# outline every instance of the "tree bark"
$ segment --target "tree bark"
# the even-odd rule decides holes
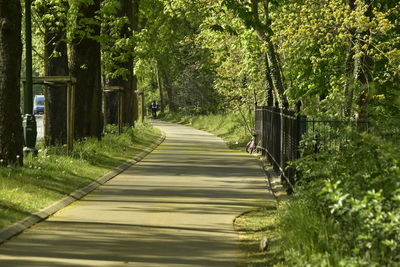
[[[370,87],[369,83],[373,81],[372,71],[373,59],[368,53],[368,48],[364,47],[368,42],[371,33],[367,31],[357,33],[355,29],[351,29],[352,38],[346,63],[346,73],[348,77],[348,80],[345,86],[345,102],[344,115],[348,117],[352,115],[351,108],[352,108],[354,93],[354,88],[358,87],[360,92],[357,98],[357,119],[367,119],[368,115],[369,91]],[[373,5],[366,0],[368,7],[364,15],[372,21],[373,15]],[[349,0],[349,6],[352,13],[356,8],[356,0]]]
[[[131,92],[130,108],[129,111],[132,117],[129,118],[133,126],[134,122],[138,120],[139,116],[139,109],[138,111],[139,104],[137,90],[138,86],[138,82],[137,77],[134,72],[134,59],[133,56],[130,60],[132,77],[131,84],[132,91]],[[134,32],[138,32],[140,29],[139,23],[140,9],[140,0],[130,0],[128,1],[132,1],[132,11],[128,17],[129,17],[131,22],[132,28]],[[130,34],[132,35],[132,31]]]
[[[346,79],[344,91],[344,95],[345,99],[344,108],[343,112],[345,117],[351,117],[352,113],[353,98],[354,88],[354,79],[353,75],[354,71],[354,49],[353,40],[349,41],[348,53],[346,59]]]
[[[92,38],[85,36],[75,40],[71,46],[70,57],[70,74],[78,79],[75,89],[75,138],[94,137],[101,138],[102,129],[101,100],[102,95],[101,86],[100,44]],[[80,4],[79,10],[85,20],[89,18],[94,19],[100,7],[101,0],[94,0],[92,4]],[[100,32],[100,26],[96,24],[85,25],[93,36],[99,36]],[[77,25],[84,24],[79,18]]]
[[[167,92],[168,98],[168,103],[169,109],[171,112],[175,112],[176,110],[176,108],[174,100],[174,94],[172,86],[170,82],[169,77],[167,71],[163,68],[162,67],[161,71],[163,78],[165,88]]]
[[[266,43],[268,49],[267,53],[267,57],[269,64],[270,73],[270,77],[272,81],[274,91],[279,98],[279,103],[280,107],[284,107],[288,106],[288,100],[285,94],[285,90],[282,73],[281,72],[280,62],[274,45],[270,37],[271,32],[272,33],[268,11],[269,4],[269,0],[264,0],[263,2],[265,13],[266,18],[265,19],[267,23],[265,27],[261,26],[259,17],[258,0],[251,0],[252,6],[252,11],[254,18],[254,28],[259,39]]]
[[[48,86],[45,95],[46,104],[45,125],[45,137],[46,145],[66,144],[67,138],[66,134],[67,128],[67,85],[61,86]],[[67,45],[65,41],[66,35],[65,29],[57,27],[54,22],[52,25],[45,24],[45,34],[44,38],[45,48],[45,76],[69,76]],[[56,21],[60,21],[59,17]]]
[[[265,71],[267,84],[266,91],[266,105],[272,107],[274,103],[274,92],[273,94],[274,89],[274,85],[272,81],[271,72],[270,66],[267,53],[265,53],[265,66],[266,70]],[[268,0],[263,2],[264,6],[264,15],[265,23],[266,25],[270,25]],[[279,103],[279,100],[278,100],[275,95],[275,103]],[[279,106],[279,104],[276,105]]]
[[[346,78],[344,90],[344,95],[345,99],[343,112],[345,117],[352,117],[352,110],[354,90],[355,83],[354,70],[355,65],[354,58],[355,52],[354,54],[355,44],[355,28],[350,29],[351,36],[348,42],[348,50],[346,58],[345,67],[345,72]],[[351,14],[355,9],[355,0],[349,0],[348,2],[350,10],[349,11]]]
[[[156,61],[155,68],[155,72],[156,76],[157,84],[159,90],[160,100],[160,109],[161,113],[164,113],[165,107],[163,92],[163,85],[161,80],[158,61]]]
[[[10,164],[23,165],[23,153],[22,151],[23,145],[22,124],[20,106],[20,77],[22,50],[21,33],[21,8],[20,1],[0,0],[0,166],[6,166]]]

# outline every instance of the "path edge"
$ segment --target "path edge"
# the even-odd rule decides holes
[[[40,222],[43,221],[55,213],[76,201],[81,199],[88,194],[97,188],[115,177],[124,171],[142,160],[155,149],[165,141],[166,137],[165,132],[161,132],[161,137],[147,148],[133,158],[120,165],[113,170],[84,187],[74,191],[67,196],[45,208],[24,218],[17,222],[0,230],[0,245],[13,237],[18,235],[27,229]]]

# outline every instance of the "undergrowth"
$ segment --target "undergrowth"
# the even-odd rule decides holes
[[[278,227],[280,234],[282,247],[285,252],[285,260],[281,266],[400,266],[400,148],[398,143],[383,138],[376,135],[358,131],[353,129],[348,132],[344,129],[342,133],[347,135],[347,143],[338,149],[327,149],[317,153],[305,154],[294,165],[298,171],[300,176],[297,193],[278,209]],[[308,142],[306,137],[303,143],[303,151],[310,151]]]

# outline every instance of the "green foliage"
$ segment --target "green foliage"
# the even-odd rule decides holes
[[[201,26],[201,31],[197,37],[197,43],[209,51],[212,61],[215,75],[213,87],[221,96],[219,103],[221,109],[239,111],[242,109],[252,109],[255,101],[260,104],[264,103],[265,87],[265,68],[263,52],[263,48],[255,35],[242,24],[241,20],[232,13],[216,7],[210,15],[205,19]]]
[[[143,3],[142,8],[146,22],[146,27],[138,34],[137,61],[137,74],[142,77],[139,84],[140,89],[144,89],[152,99],[160,99],[154,97],[157,93],[156,70],[158,69],[164,91],[169,88],[168,102],[176,106],[196,110],[201,113],[217,110],[220,97],[213,89],[214,73],[210,52],[196,43],[196,37],[200,26],[207,12],[207,5],[203,3],[193,3],[185,1],[175,1],[171,4],[167,1],[157,1],[152,3]]]
[[[136,37],[133,31],[130,19],[126,16],[122,16],[121,4],[119,0],[107,0],[102,2],[100,11],[101,17],[102,33],[99,39],[102,44],[102,60],[104,77],[113,79],[120,78],[127,80],[130,72],[126,65],[132,63],[135,52],[136,41]]]
[[[305,0],[290,0],[276,7],[276,11],[272,13],[272,27],[275,33],[274,40],[279,43],[278,50],[284,61],[284,73],[289,83],[287,93],[293,101],[301,99],[306,113],[314,115],[321,112],[336,116],[342,116],[345,103],[349,96],[344,95],[344,89],[351,81],[353,73],[348,73],[346,62],[349,56],[355,61],[360,60],[365,54],[375,63],[368,67],[372,74],[372,80],[368,81],[368,96],[371,100],[368,108],[387,107],[386,112],[400,111],[396,103],[398,98],[399,72],[398,68],[399,64],[391,65],[399,60],[398,47],[399,42],[398,36],[400,29],[399,21],[395,17],[399,10],[399,3],[377,4],[381,1],[374,2],[372,14],[368,13],[368,1],[355,0],[355,6],[353,10],[343,1],[325,0],[321,1]],[[357,112],[357,102],[364,90],[362,84],[356,82],[352,85],[353,95],[352,116]],[[367,34],[367,39],[361,38]]]
[[[400,206],[399,198],[400,174],[400,148],[397,142],[386,140],[379,136],[352,130],[348,134],[349,141],[339,149],[327,149],[316,154],[305,155],[293,165],[301,173],[300,192],[282,208],[283,212],[281,216],[282,234],[288,248],[297,255],[302,254],[301,260],[311,264],[315,257],[326,260],[328,266],[345,266],[344,262],[350,266],[381,266],[400,262],[400,238],[399,216]],[[312,220],[321,221],[320,225],[314,229],[310,228],[306,224],[312,225]],[[341,257],[345,261],[338,261]]]

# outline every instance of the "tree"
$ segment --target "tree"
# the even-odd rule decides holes
[[[71,33],[72,41],[70,55],[70,74],[77,79],[75,94],[75,138],[81,138],[91,136],[101,138],[103,122],[101,112],[101,101],[102,97],[101,82],[101,65],[100,60],[101,56],[99,39],[100,33],[100,24],[98,20],[98,13],[100,9],[101,0],[87,1],[74,1],[70,8],[72,18]]]
[[[20,83],[20,75],[22,51],[21,32],[21,8],[20,1],[16,1],[0,0],[0,165],[5,166],[12,164],[22,165],[23,161],[22,149],[23,145],[22,129],[21,112],[19,107],[20,95],[19,85]]]
[[[267,49],[266,54],[266,72],[268,85],[272,87],[275,93],[275,101],[278,102],[281,107],[288,107],[288,100],[285,94],[286,90],[282,70],[282,64],[276,51],[276,46],[272,39],[274,33],[271,27],[271,20],[269,16],[269,10],[270,0],[253,0],[241,2],[238,2],[234,0],[226,0],[222,3],[230,9],[235,12],[236,15],[241,18],[245,25],[254,29],[259,39],[265,43]],[[265,22],[264,24],[260,18],[259,6],[261,3],[264,10]],[[271,100],[267,101],[271,103]]]
[[[139,1],[127,0],[108,0],[103,3],[102,9],[103,21],[103,49],[103,61],[105,81],[108,86],[119,86],[123,87],[122,95],[123,95],[121,104],[123,109],[122,114],[122,123],[128,125],[133,125],[138,117],[138,102],[136,93],[137,89],[137,79],[134,73],[134,53],[135,47],[133,34],[139,30]],[[117,92],[107,92],[105,95],[105,113],[106,123],[115,123],[116,119],[117,109],[119,101]]]
[[[38,15],[37,20],[40,20],[40,25],[37,26],[43,28],[44,54],[44,72],[45,76],[69,76],[66,29],[67,25],[67,15],[69,7],[67,0],[59,0],[55,2],[41,1],[35,1],[35,8]],[[47,145],[66,144],[67,103],[67,85],[55,86],[48,85],[45,93],[46,105],[45,128],[45,140]]]

